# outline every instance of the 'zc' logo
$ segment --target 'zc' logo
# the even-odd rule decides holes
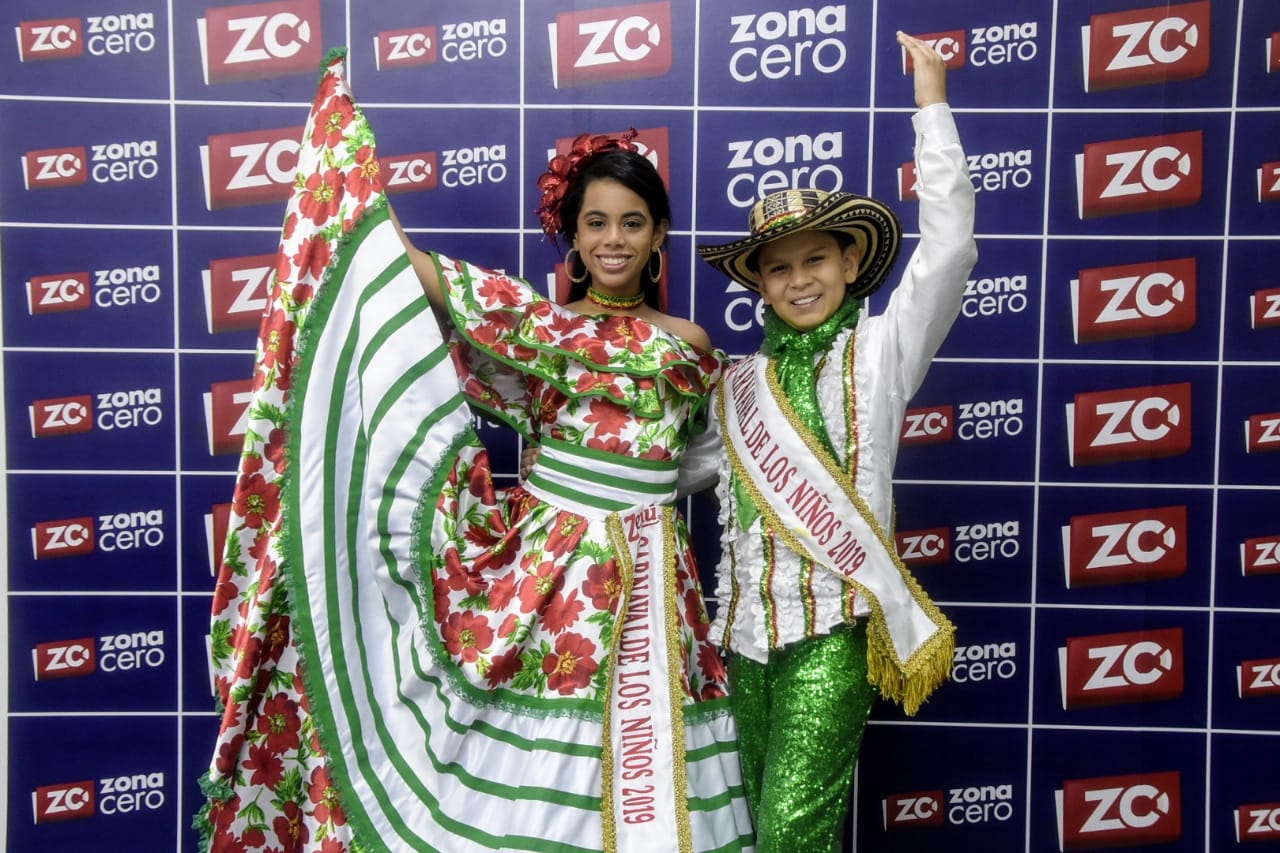
[[[1063,708],[1073,709],[1129,703],[1168,700],[1182,695],[1184,688],[1184,659],[1183,632],[1181,627],[1069,638],[1059,652],[1063,676]]]
[[[1280,288],[1255,291],[1250,297],[1250,305],[1251,327],[1255,329],[1280,327]]]
[[[1242,572],[1244,576],[1250,576],[1276,573],[1280,572],[1280,535],[1248,538],[1242,544]]]
[[[905,414],[899,443],[904,446],[918,444],[937,444],[951,441],[954,433],[954,408],[950,405],[907,410]]]
[[[672,65],[672,38],[671,13],[669,1],[636,5],[561,12],[549,28],[551,36],[553,85],[557,88],[568,86],[659,76],[670,72]]]
[[[285,0],[287,1],[209,8],[197,22],[206,84],[213,84],[271,77],[312,71],[322,60],[320,0]]]
[[[387,193],[392,194],[414,191],[434,190],[438,184],[438,153],[433,150],[408,154],[379,157],[380,169]]]
[[[437,29],[433,26],[420,26],[411,28],[379,32],[375,38],[376,58],[377,70],[434,63],[438,57]]]
[[[1196,258],[1187,258],[1080,270],[1078,279],[1071,282],[1075,339],[1077,344],[1143,336],[1179,333],[1192,329],[1196,320]]]
[[[882,801],[882,806],[885,829],[890,831],[911,828],[944,825],[944,792],[940,790],[920,792],[891,794]]]
[[[32,799],[35,824],[41,824],[87,818],[93,816],[96,810],[96,788],[94,780],[90,779],[77,782],[37,787],[32,793]]]
[[[94,406],[92,397],[86,395],[33,401],[29,408],[33,437],[38,438],[90,432],[94,429]]]
[[[89,675],[97,670],[97,649],[94,637],[84,637],[75,639],[49,642],[36,645],[33,650],[33,663],[37,682]]]
[[[20,22],[17,31],[19,46],[19,60],[23,62],[58,59],[70,59],[83,55],[85,47],[84,42],[82,21],[76,18]]]
[[[1250,415],[1246,423],[1246,452],[1251,453],[1260,453],[1280,450],[1280,412]]]
[[[895,539],[900,557],[903,562],[913,566],[940,564],[948,562],[951,558],[951,530],[945,527],[941,528],[896,532]]]
[[[253,379],[213,382],[209,392],[204,395],[209,442],[210,455],[218,455],[238,453],[242,451],[248,428],[249,416],[253,393]]]
[[[1071,517],[1069,526],[1062,529],[1068,589],[1108,584],[1142,582],[1179,577],[1187,571],[1187,512],[1185,504],[1156,508],[1095,514]]]
[[[1280,162],[1269,162],[1264,164],[1257,170],[1258,186],[1258,202],[1266,202],[1280,200]]]
[[[1240,806],[1234,812],[1236,820],[1236,836],[1238,842],[1280,840],[1280,803],[1273,802]]]
[[[80,517],[76,518],[39,522],[32,528],[33,549],[36,560],[86,555],[95,551],[95,536],[96,530],[93,517]]]
[[[1076,156],[1079,200],[1079,215],[1081,219],[1189,206],[1201,201],[1203,182],[1203,132],[1197,131],[1086,144],[1082,153]]]
[[[300,126],[268,130],[260,130],[211,136],[201,150],[205,177],[206,205],[210,211],[238,206],[282,202],[289,198],[298,161],[299,145],[303,130]]]
[[[83,146],[57,149],[49,149],[26,152],[23,158],[24,168],[24,182],[26,190],[41,189],[80,185],[87,183],[89,176],[87,152]]]
[[[35,315],[84,310],[91,307],[92,301],[90,276],[88,272],[76,272],[42,276],[33,276],[27,283],[28,310],[31,315]]]
[[[1161,84],[1200,77],[1207,73],[1210,61],[1210,1],[1197,2],[1094,15],[1083,29],[1083,42],[1086,92],[1148,84]]]
[[[1181,838],[1180,772],[1167,771],[1064,781],[1059,793],[1058,808],[1059,835],[1062,851],[1068,851],[1171,842]]]
[[[255,256],[211,260],[208,268],[203,274],[204,293],[209,332],[213,334],[233,331],[257,329],[267,302],[272,277],[276,270],[277,257],[273,253]]]
[[[1247,698],[1280,695],[1280,658],[1242,661],[1236,670],[1240,698]]]
[[[1074,402],[1067,405],[1069,455],[1073,466],[1184,455],[1191,447],[1191,385],[1187,383],[1075,394]]]

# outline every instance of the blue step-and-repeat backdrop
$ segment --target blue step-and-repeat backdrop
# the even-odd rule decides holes
[[[1067,851],[1149,845],[1186,853],[1280,840],[1280,60],[1280,3],[1264,0],[1158,3],[1147,0],[921,0],[911,3],[754,0],[468,0],[279,0],[228,5],[197,0],[5,0],[0,21],[13,35],[0,50],[0,304],[3,317],[4,537],[2,816],[9,851],[186,851],[217,724],[206,655],[213,576],[242,437],[254,343],[303,122],[324,51],[349,44],[350,79],[374,126],[395,208],[417,242],[555,286],[556,252],[536,229],[534,181],[553,150],[579,133],[635,129],[669,183],[676,213],[666,276],[670,311],[694,318],[731,355],[753,351],[761,337],[758,300],[699,263],[692,244],[741,234],[753,200],[791,184],[868,192],[890,201],[913,234],[911,86],[894,30],[921,34],[941,51],[978,201],[979,263],[966,287],[962,314],[904,422],[897,497],[899,549],[960,629],[953,678],[913,720],[884,705],[876,711],[858,770],[850,846],[859,851]],[[688,508],[709,583],[717,545],[714,508],[699,497]],[[518,447],[509,434],[483,429],[505,471],[514,472]]]

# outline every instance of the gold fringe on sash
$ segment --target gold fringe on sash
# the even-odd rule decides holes
[[[877,686],[882,696],[901,706],[905,714],[913,717],[930,695],[950,677],[955,647],[955,629],[953,624],[943,615],[903,567],[904,574],[911,582],[913,596],[938,627],[937,631],[905,661],[899,660],[889,632],[886,619],[879,603],[872,595],[866,595],[872,611],[867,628],[868,644],[868,681]],[[895,563],[901,564],[895,555]],[[864,593],[860,585],[853,583]]]

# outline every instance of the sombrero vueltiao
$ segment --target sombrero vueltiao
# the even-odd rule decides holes
[[[750,236],[727,244],[697,246],[697,252],[706,261],[736,281],[755,291],[760,291],[759,275],[750,268],[749,263],[756,250],[765,243],[787,235],[807,230],[825,230],[843,232],[853,239],[859,253],[859,270],[856,279],[849,286],[849,293],[859,299],[881,287],[901,248],[901,227],[895,214],[886,206],[875,199],[847,192],[830,192],[814,189],[793,189],[772,193],[756,203],[751,209],[748,220]]]

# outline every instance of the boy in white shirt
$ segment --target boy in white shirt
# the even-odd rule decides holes
[[[723,537],[713,637],[727,650],[748,798],[756,825],[758,853],[838,850],[863,728],[877,692],[913,713],[950,672],[953,627],[924,594],[898,558],[892,539],[891,479],[903,413],[959,311],[962,289],[974,264],[974,192],[946,95],[944,62],[928,45],[901,32],[897,38],[914,63],[916,158],[921,238],[884,313],[859,319],[861,300],[883,284],[897,256],[902,232],[894,214],[879,201],[850,193],[795,189],[769,195],[750,212],[750,237],[720,246],[698,246],[703,259],[759,294],[767,306],[763,351],[734,365],[714,392],[712,420],[723,441],[718,490]]]

